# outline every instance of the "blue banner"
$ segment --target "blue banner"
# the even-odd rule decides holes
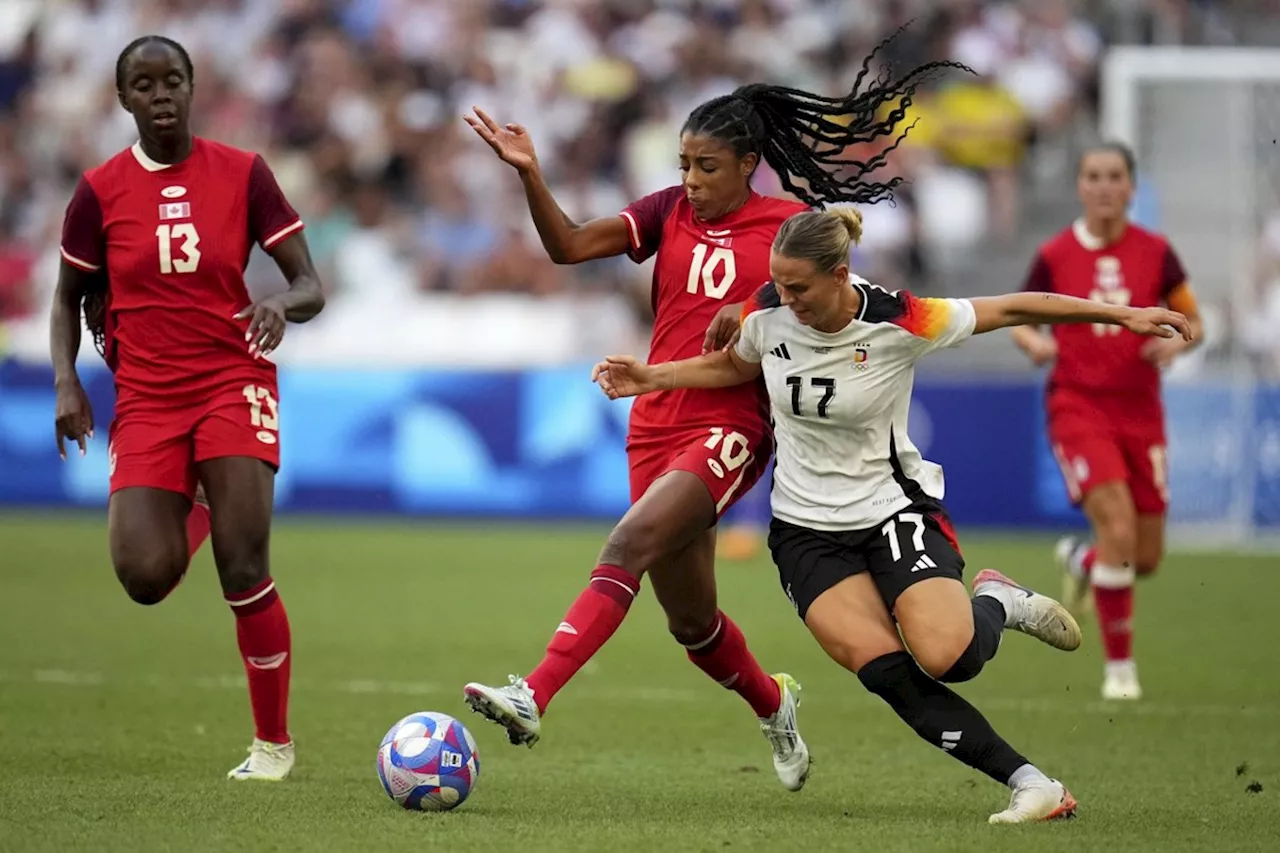
[[[389,513],[452,517],[615,519],[628,507],[628,479],[624,445],[629,405],[606,400],[589,380],[586,367],[521,372],[451,371],[282,370],[280,389],[282,468],[276,485],[279,511]],[[927,457],[945,466],[948,508],[960,524],[1042,528],[1082,524],[1080,515],[1070,504],[1045,436],[1041,388],[1036,378],[1013,382],[917,381],[909,433]],[[1241,519],[1255,525],[1280,525],[1280,389],[1177,387],[1167,393],[1174,520]],[[99,425],[86,457],[57,458],[53,429],[54,393],[48,368],[0,363],[0,505],[104,507],[108,486],[106,434],[114,400],[110,375],[98,369],[82,373]]]

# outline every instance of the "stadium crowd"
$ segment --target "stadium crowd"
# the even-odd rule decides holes
[[[8,0],[0,29],[0,324],[42,328],[56,275],[57,239],[64,205],[79,173],[133,142],[133,122],[116,104],[112,66],[120,47],[140,32],[162,32],[188,45],[197,66],[198,133],[263,153],[308,224],[309,241],[331,296],[331,309],[308,335],[333,343],[333,327],[394,306],[403,318],[473,312],[500,338],[532,323],[573,340],[544,355],[551,362],[576,349],[616,349],[646,324],[648,271],[623,260],[571,269],[547,261],[526,215],[518,183],[460,121],[472,104],[529,128],[557,197],[573,219],[614,214],[633,198],[678,181],[674,155],[678,125],[694,104],[746,81],[765,80],[833,93],[848,88],[866,54],[897,27],[914,22],[884,55],[902,68],[941,56],[967,63],[977,74],[947,76],[917,100],[918,125],[891,167],[910,179],[893,205],[867,212],[866,242],[855,260],[862,271],[887,285],[928,286],[930,242],[967,250],[1014,234],[1019,220],[1020,186],[1030,168],[1064,171],[1065,156],[1032,157],[1038,150],[1068,153],[1061,143],[1094,123],[1098,61],[1110,36],[1174,41],[1210,35],[1224,1],[1190,0],[988,2],[981,0],[452,0]],[[421,358],[438,361],[467,342],[443,333]],[[257,252],[248,277],[257,286],[273,281],[272,265]],[[762,172],[756,184],[764,192],[778,192],[773,176]],[[312,348],[346,359],[351,346]]]

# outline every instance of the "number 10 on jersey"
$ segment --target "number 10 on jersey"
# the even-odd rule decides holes
[[[700,288],[708,298],[723,300],[736,280],[736,259],[732,250],[724,247],[710,248],[706,243],[700,243],[695,246],[687,280],[687,293],[696,294]]]

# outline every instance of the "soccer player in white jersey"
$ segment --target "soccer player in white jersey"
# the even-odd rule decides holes
[[[691,359],[648,366],[628,356],[610,356],[592,375],[611,399],[673,388],[713,388],[766,379],[778,443],[769,544],[783,588],[812,634],[831,658],[853,672],[924,739],[1014,790],[1008,808],[990,817],[997,824],[1048,820],[1073,815],[1077,803],[1062,783],[1048,777],[998,736],[980,712],[942,683],[971,680],[996,653],[1003,629],[1014,629],[1068,652],[1081,644],[1080,628],[1063,606],[987,568],[976,575],[972,599],[962,583],[963,558],[944,508],[942,468],[923,459],[908,437],[907,424],[915,362],[931,351],[958,344],[973,334],[1021,324],[1111,323],[1144,335],[1191,337],[1185,316],[1162,308],[1137,309],[1045,293],[1021,293],[969,300],[917,298],[906,292],[889,293],[849,274],[849,251],[862,234],[858,213],[846,209],[796,214],[781,225],[769,260],[772,278],[743,309],[739,341],[732,347]],[[747,451],[745,440],[729,431],[719,436],[721,473],[730,478]]]

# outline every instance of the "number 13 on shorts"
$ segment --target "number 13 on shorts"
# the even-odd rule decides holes
[[[278,405],[269,388],[250,384],[244,387],[243,394],[249,406],[249,416],[251,425],[258,430],[257,439],[265,444],[273,444],[277,442],[278,422]]]

